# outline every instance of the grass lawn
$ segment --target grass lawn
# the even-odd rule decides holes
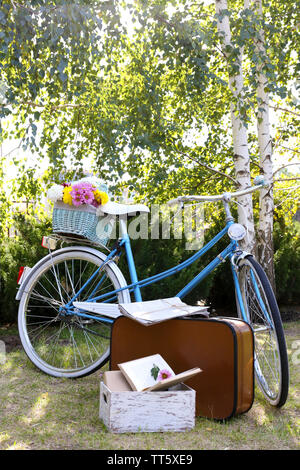
[[[290,361],[290,389],[288,401],[282,409],[271,408],[257,388],[254,403],[250,411],[224,423],[197,417],[195,429],[184,433],[145,433],[113,435],[109,433],[99,419],[99,371],[88,377],[76,380],[59,379],[48,376],[36,369],[27,358],[21,347],[16,344],[17,329],[13,327],[0,327],[0,339],[4,340],[7,350],[6,361],[1,365],[0,388],[1,411],[0,424],[0,449],[5,450],[78,449],[138,450],[143,449],[156,450],[221,450],[226,449],[275,450],[299,450],[300,398],[299,382],[300,376],[300,360],[299,345],[300,321],[284,324]]]

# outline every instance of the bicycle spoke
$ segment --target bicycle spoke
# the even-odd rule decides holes
[[[50,346],[49,349],[45,359],[49,360],[49,358],[53,358],[54,357],[57,350],[58,346],[59,339],[61,334],[66,327],[66,325],[65,324],[61,324],[57,332],[56,332],[50,337],[49,337],[46,339],[46,343],[51,344],[53,341],[54,338],[54,342],[51,348]],[[51,353],[52,351],[52,355]]]
[[[51,375],[77,377],[90,373],[108,360],[109,354],[111,327],[103,318],[89,318],[89,313],[83,318],[76,314],[77,310],[72,308],[72,298],[82,301],[123,287],[125,280],[120,286],[118,278],[108,263],[104,263],[105,259],[81,250],[73,250],[71,255],[63,253],[50,257],[28,285],[28,291],[24,294],[26,299],[23,303],[22,324],[21,328],[24,332],[22,343],[27,344],[26,352],[35,364]],[[118,294],[110,297],[114,297],[113,301],[128,300],[129,294],[123,291]]]
[[[31,296],[31,300],[44,300],[50,307],[54,308],[54,304],[56,306],[61,306],[61,303],[58,301],[50,297],[46,297],[42,295],[35,291],[33,291]]]
[[[76,295],[75,294],[75,290],[74,287],[69,271],[66,260],[64,263],[65,265],[66,279],[70,278],[69,279],[69,281],[71,285],[72,291],[72,296]]]
[[[30,333],[31,341],[34,341],[37,336],[51,324],[55,321],[57,320],[55,319],[53,319],[47,322],[38,322],[43,324],[42,325],[34,328],[30,330]],[[29,326],[32,327],[30,326],[34,323],[30,323]],[[33,335],[32,337],[32,333],[36,333]]]
[[[80,350],[74,337],[74,334],[72,326],[69,327],[69,324],[68,326],[70,329],[71,336],[74,347],[74,357],[76,361],[76,367],[77,367],[76,350],[78,351],[79,359],[80,357],[83,366],[85,366],[85,363],[82,357]]]
[[[91,353],[90,346],[90,344],[91,344],[94,348],[96,353],[97,353],[97,349],[95,348],[93,343],[90,339],[86,332],[83,329],[83,333],[85,337],[86,342],[90,357],[90,360],[93,361],[93,357]],[[90,343],[89,345],[89,340],[90,342]]]

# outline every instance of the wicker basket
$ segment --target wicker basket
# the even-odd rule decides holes
[[[89,240],[97,244],[106,245],[109,239],[114,226],[115,220],[113,216],[106,216],[100,217],[96,215],[96,208],[90,205],[82,205],[80,208],[68,205],[62,202],[56,202],[54,206],[52,222],[53,232],[58,234],[69,235],[75,235]]]

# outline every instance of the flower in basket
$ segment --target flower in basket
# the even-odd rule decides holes
[[[97,205],[101,205],[106,204],[109,200],[109,198],[106,192],[102,191],[99,191],[98,188],[95,192],[94,190],[94,197],[96,201]]]
[[[70,194],[73,189],[71,185],[68,186],[66,185],[63,190],[63,199],[62,199],[65,204],[73,205],[72,204],[72,195]]]
[[[106,204],[109,200],[107,192],[102,190],[103,186],[106,190],[106,186],[100,184],[99,180],[93,179],[86,178],[70,184],[65,182],[61,185],[55,184],[48,190],[47,197],[53,202],[61,201],[66,204],[77,207],[86,204],[92,205],[95,207]],[[96,185],[97,181],[98,188]]]
[[[53,202],[56,202],[63,199],[63,194],[64,188],[62,185],[54,184],[48,191],[47,195],[49,199]]]
[[[94,196],[94,192],[96,189],[91,183],[87,182],[80,182],[72,185],[72,191],[70,191],[70,195],[72,196],[72,202],[74,206],[79,206],[83,204],[91,204],[96,201],[95,200]]]

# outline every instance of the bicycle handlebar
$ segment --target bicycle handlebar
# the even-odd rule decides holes
[[[193,201],[197,201],[201,202],[207,201],[214,202],[222,200],[226,200],[228,201],[233,197],[237,197],[252,193],[253,192],[264,187],[268,186],[263,179],[256,177],[254,181],[255,185],[248,188],[244,190],[238,191],[231,193],[224,193],[220,195],[216,195],[198,196],[194,195],[188,196],[180,196],[167,202],[168,205],[172,205],[180,202]]]

